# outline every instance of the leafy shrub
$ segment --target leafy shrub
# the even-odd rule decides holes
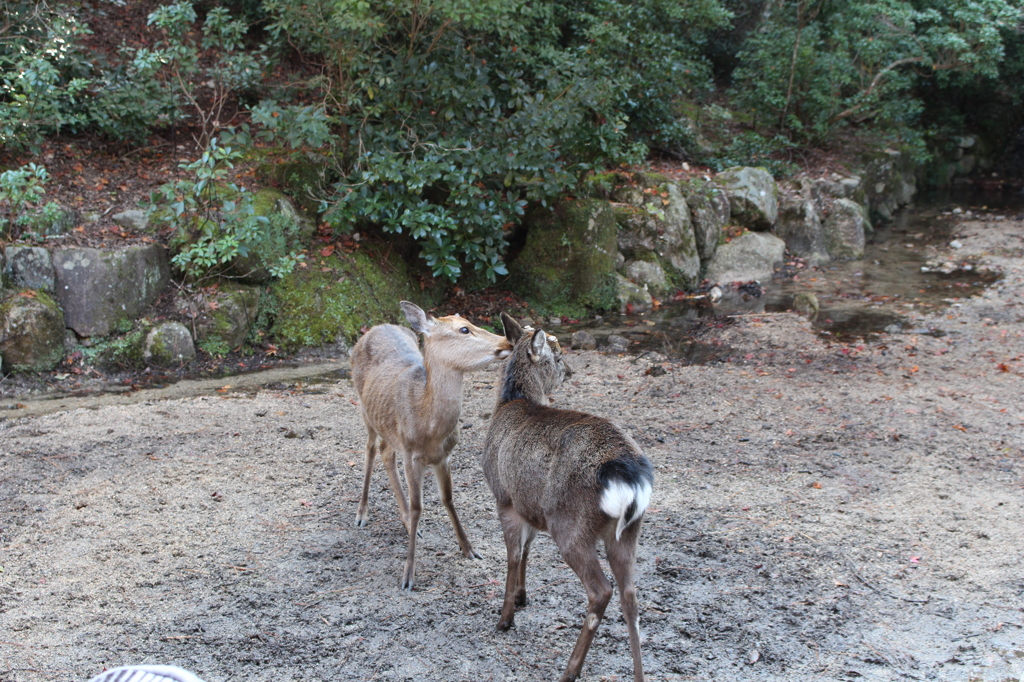
[[[45,133],[66,128],[78,130],[88,122],[88,115],[81,103],[87,96],[91,66],[77,40],[89,30],[64,3],[51,5],[44,0],[0,0],[0,145],[19,149],[36,147]]]
[[[239,92],[255,88],[260,84],[267,61],[262,49],[251,51],[245,49],[244,41],[248,28],[244,20],[232,19],[227,8],[215,7],[206,14],[199,39],[193,29],[198,17],[190,0],[180,1],[160,7],[149,15],[147,23],[163,33],[163,38],[153,50],[139,49],[133,63],[148,65],[155,62],[163,64],[173,90],[183,101],[201,132],[196,141],[205,146],[216,132],[227,125],[232,103]]]
[[[744,131],[734,136],[726,146],[707,159],[707,163],[716,171],[722,171],[728,168],[739,166],[763,167],[778,179],[794,173],[798,168],[796,164],[784,157],[786,152],[794,147],[793,143],[780,134],[772,138],[767,138],[754,131]]]
[[[163,185],[151,196],[149,213],[152,219],[175,228],[170,243],[177,252],[172,261],[190,280],[197,281],[209,277],[227,274],[233,262],[257,254],[285,252],[291,230],[297,229],[295,225],[280,218],[257,215],[252,193],[229,181],[230,170],[242,154],[239,148],[221,145],[215,136],[198,160],[179,165],[187,176]],[[294,249],[266,265],[271,275],[278,278],[291,271],[303,256]]]
[[[335,149],[341,180],[324,203],[326,221],[342,233],[366,226],[413,235],[420,245],[421,255],[435,275],[457,280],[467,267],[492,281],[505,273],[506,234],[520,221],[527,203],[547,204],[572,189],[595,165],[642,161],[650,143],[673,138],[671,103],[675,95],[705,78],[695,36],[701,26],[713,25],[725,17],[716,0],[685,6],[666,0],[522,3],[518,0],[442,0],[427,4],[410,0],[319,2],[266,0],[272,36],[324,61],[322,112],[340,134]],[[300,124],[289,125],[280,119],[273,127],[280,136],[303,125],[312,134],[311,118]],[[315,144],[315,135],[298,133],[289,142]],[[265,105],[253,115],[264,122],[276,112]],[[639,123],[635,137],[629,137],[630,115]]]
[[[927,77],[945,85],[963,77],[996,75],[1003,52],[1002,30],[1017,24],[1023,10],[1011,0],[922,0],[857,0],[841,3],[824,3],[795,0],[775,4],[761,26],[749,36],[739,56],[740,64],[734,74],[734,102],[755,115],[760,126],[777,127],[790,132],[801,141],[820,142],[839,126],[852,122],[882,129],[904,130],[916,122],[922,106],[913,99],[913,87]]]
[[[55,221],[63,210],[54,202],[49,202],[35,211],[31,207],[39,204],[45,195],[45,184],[50,178],[45,166],[30,163],[18,168],[0,173],[0,238],[15,240],[22,236],[20,228],[32,229]]]

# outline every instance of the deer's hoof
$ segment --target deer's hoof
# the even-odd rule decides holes
[[[400,585],[400,589],[404,591],[411,592],[413,591],[414,579],[414,567],[408,567],[404,570]]]
[[[464,551],[464,556],[470,559],[481,560],[484,558],[474,549],[469,547],[468,551]]]
[[[360,528],[368,525],[368,520],[366,515],[357,515],[356,520],[356,526]]]
[[[496,631],[503,632],[508,630],[514,626],[514,618],[500,620],[496,627]]]

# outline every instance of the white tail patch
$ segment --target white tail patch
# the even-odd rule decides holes
[[[603,491],[600,504],[602,511],[612,518],[618,519],[616,530],[616,540],[620,539],[622,531],[642,515],[649,504],[652,493],[652,486],[646,480],[633,484],[618,480],[611,480]],[[626,518],[627,513],[635,502],[635,507],[630,517]]]

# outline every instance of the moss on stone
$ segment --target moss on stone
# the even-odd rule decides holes
[[[330,184],[327,167],[307,160],[293,160],[289,161],[269,161],[259,166],[258,173],[268,183],[280,188],[293,198],[297,205],[308,214],[315,215],[319,210],[319,202],[315,197],[324,194],[324,188]]]
[[[510,265],[510,283],[513,289],[533,304],[536,309],[550,313],[572,311],[577,314],[584,309],[605,310],[615,309],[618,304],[614,294],[614,284],[608,281],[614,272],[617,247],[615,213],[607,202],[594,199],[564,201],[552,212],[534,216],[529,225],[526,244],[514,263]]]
[[[28,290],[20,292],[6,290],[0,300],[0,351],[3,355],[3,370],[19,373],[53,370],[63,356],[63,345],[64,319],[62,310],[56,301],[44,291]],[[18,306],[28,306],[43,309],[43,323],[37,328],[25,324],[18,311]],[[35,315],[34,319],[39,320],[41,316]]]
[[[354,253],[339,255],[335,254],[312,262],[270,285],[269,292],[273,300],[267,304],[276,308],[271,334],[277,345],[287,351],[341,341],[352,343],[357,339],[362,328],[385,322],[397,322],[399,314],[399,300],[412,300],[427,308],[439,294],[440,286],[424,292],[415,284],[405,263],[396,257],[383,258],[379,253],[361,250]]]
[[[83,351],[87,358],[94,358],[94,362],[100,367],[106,369],[136,370],[146,368],[146,363],[144,358],[145,340],[151,326],[148,322],[142,321],[138,327],[122,335],[110,337]]]

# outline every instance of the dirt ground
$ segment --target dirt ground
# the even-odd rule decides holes
[[[982,295],[914,320],[916,332],[886,335],[859,346],[825,343],[795,314],[748,316],[714,331],[731,361],[690,367],[653,355],[570,354],[575,376],[556,394],[556,404],[612,417],[631,431],[656,465],[655,494],[644,523],[638,566],[644,660],[649,680],[1023,680],[1024,654],[1024,222],[962,222],[958,258],[974,257],[1002,270],[1005,276]],[[341,361],[313,376],[208,382],[178,394],[142,392],[110,401],[34,404],[0,413],[0,681],[85,680],[107,667],[134,662],[178,663],[208,680],[552,680],[562,671],[581,624],[586,594],[547,538],[538,538],[527,579],[532,602],[518,613],[513,631],[496,633],[506,555],[492,503],[477,462],[492,407],[497,371],[480,372],[466,382],[461,444],[453,455],[457,508],[482,560],[464,559],[429,476],[415,592],[397,590],[407,540],[382,470],[375,472],[368,528],[354,526],[364,438],[352,385]],[[584,667],[584,680],[631,680],[628,640],[615,597]]]

